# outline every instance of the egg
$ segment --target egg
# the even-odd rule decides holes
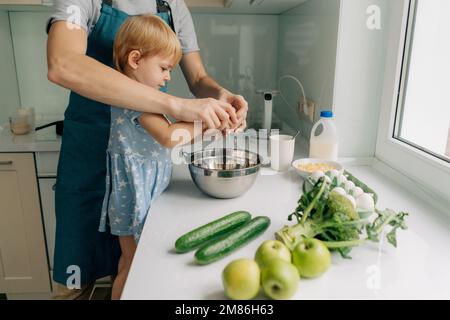
[[[339,174],[337,177],[337,184],[339,187],[347,181],[347,179],[343,174]]]
[[[345,195],[347,199],[351,202],[355,210],[357,207],[356,202],[353,196],[347,194]]]
[[[335,193],[339,194],[343,196],[346,196],[347,195],[345,190],[344,189],[340,187],[337,187],[333,189],[332,192]]]
[[[375,205],[374,200],[371,195],[370,195],[366,193],[361,194],[356,200],[356,204],[357,208],[362,210],[369,211],[374,211],[375,209]]]
[[[364,192],[362,188],[358,187],[354,187],[352,191],[350,192],[353,196],[356,200],[360,195],[364,194]]]
[[[352,191],[353,189],[355,186],[355,184],[351,181],[346,181],[344,184],[344,188],[348,194],[349,192],[350,194],[351,189]]]

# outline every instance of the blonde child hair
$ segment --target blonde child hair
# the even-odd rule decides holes
[[[116,69],[123,73],[128,60],[129,54],[134,50],[140,51],[142,57],[161,55],[166,58],[167,57],[172,58],[172,65],[175,66],[181,60],[182,54],[181,45],[176,35],[172,30],[159,16],[149,15],[134,16],[127,19],[123,24],[119,30],[114,41],[113,60]]]

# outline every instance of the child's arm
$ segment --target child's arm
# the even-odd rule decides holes
[[[139,118],[140,125],[164,147],[170,149],[175,147],[180,144],[185,144],[193,141],[196,136],[202,135],[204,128],[201,124],[197,124],[198,128],[194,131],[194,123],[179,122],[171,124],[164,116],[158,114],[144,113]],[[174,135],[176,130],[181,130]],[[172,142],[172,137],[177,140]]]

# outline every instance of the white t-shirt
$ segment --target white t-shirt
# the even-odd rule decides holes
[[[49,24],[58,21],[65,21],[69,20],[73,23],[76,22],[90,34],[98,20],[101,13],[102,0],[55,0],[55,10],[50,19]],[[184,54],[191,52],[199,51],[195,30],[191,15],[184,1],[185,0],[166,0],[171,7],[174,21],[175,29],[183,50]],[[113,7],[125,12],[130,15],[153,14],[157,13],[156,0],[112,0]],[[77,22],[73,19],[74,13],[80,13],[80,18]]]

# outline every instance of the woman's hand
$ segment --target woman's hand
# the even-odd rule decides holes
[[[219,100],[206,100],[212,107],[209,112],[204,111],[201,119],[207,119],[209,114],[214,110],[221,122],[220,126],[213,127],[208,124],[209,128],[217,129],[224,131],[231,129],[232,131],[239,130],[244,130],[246,127],[246,120],[248,109],[248,104],[242,96],[235,95],[223,88],[214,80],[208,75],[202,62],[199,52],[192,52],[187,54],[183,55],[180,65],[191,91],[196,97],[213,97]],[[230,116],[228,122],[226,115],[214,106],[218,104]],[[210,120],[214,121],[215,117],[213,115]],[[196,111],[202,113],[202,112],[198,110]]]
[[[235,109],[237,118],[237,122],[230,126],[231,131],[240,132],[244,131],[247,127],[247,122],[248,104],[244,97],[240,95],[236,95],[225,89],[221,91],[219,98],[220,101],[226,102],[231,105]]]
[[[188,122],[201,121],[206,125],[207,129],[217,129],[222,130],[231,126],[229,125],[238,123],[238,119],[235,108],[229,103],[225,101],[221,101],[211,98],[206,98],[204,99],[179,99],[177,110],[174,115],[175,118],[181,121]]]

